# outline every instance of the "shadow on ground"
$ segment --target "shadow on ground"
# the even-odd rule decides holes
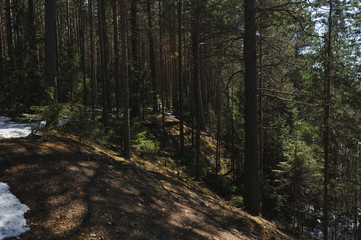
[[[0,181],[8,183],[12,192],[19,198],[21,202],[29,206],[30,210],[25,216],[30,227],[30,231],[20,236],[20,239],[171,239],[274,239],[282,239],[281,235],[274,229],[264,229],[256,220],[252,220],[242,212],[234,209],[218,198],[207,194],[189,181],[154,167],[145,167],[151,163],[137,164],[141,160],[123,161],[116,161],[108,155],[93,151],[90,147],[82,146],[71,140],[63,139],[29,138],[25,139],[0,139]]]

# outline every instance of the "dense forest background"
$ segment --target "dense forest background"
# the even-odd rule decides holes
[[[196,179],[217,179],[224,195],[245,195],[245,207],[251,213],[281,222],[295,233],[311,233],[315,238],[334,239],[359,239],[361,235],[360,148],[361,89],[360,84],[360,2],[344,0],[314,0],[310,1],[280,0],[184,0],[112,0],[57,0],[0,0],[0,113],[15,116],[24,113],[29,116],[36,114],[47,120],[47,127],[57,127],[59,118],[67,116],[72,131],[84,137],[99,138],[122,145],[123,155],[129,159],[131,152],[141,148],[154,153],[167,144],[164,131],[164,115],[171,111],[180,121],[178,145],[179,156],[192,162],[192,172]],[[159,144],[151,133],[145,130],[146,116],[152,112],[163,114],[162,124],[155,126],[162,137]],[[200,136],[205,131],[217,140],[216,156],[208,156],[200,151]],[[246,84],[253,62],[256,72],[253,84]],[[205,167],[208,157],[215,160],[210,169]],[[191,145],[185,144],[185,134],[190,135]],[[184,124],[192,128],[191,133],[184,133]],[[254,17],[255,25],[249,20],[250,15]],[[251,113],[257,118],[248,118]]]

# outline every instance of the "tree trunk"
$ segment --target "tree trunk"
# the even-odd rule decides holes
[[[57,46],[56,23],[56,0],[46,0],[45,3],[45,77],[47,96],[47,103],[49,104],[53,102],[57,102]]]
[[[136,117],[136,116],[140,116],[140,108],[141,102],[140,95],[141,97],[139,85],[140,84],[139,73],[140,64],[139,55],[139,49],[138,47],[139,43],[138,36],[139,38],[138,19],[138,10],[137,6],[138,0],[132,0],[131,3],[131,17],[130,21],[131,29],[132,59],[132,63],[133,69],[131,73],[132,89],[132,99],[131,103],[133,115]]]
[[[91,79],[92,99],[92,107],[93,111],[94,111],[96,103],[97,81],[97,69],[96,64],[97,66],[96,55],[96,51],[95,38],[96,32],[95,27],[93,21],[93,0],[88,0],[89,20],[89,26],[90,24],[89,32],[90,40],[91,60]]]
[[[83,77],[83,102],[84,106],[87,106],[88,102],[87,82],[86,81],[86,73],[85,54],[85,25],[83,21],[84,19],[82,7],[83,7],[83,3],[84,2],[80,1],[79,8],[79,34],[80,40],[79,38],[80,43],[81,57],[81,61],[82,67],[81,65]]]
[[[178,66],[178,71],[179,71],[178,75],[179,79],[178,81],[179,87],[178,86],[179,92],[179,110],[180,130],[180,153],[183,154],[184,150],[184,129],[183,123],[184,125],[183,116],[183,81],[182,60],[182,10],[182,0],[178,0]]]
[[[6,22],[5,20],[6,28],[6,32],[7,42],[8,52],[13,46],[13,42],[12,25],[12,17],[11,4],[11,0],[5,0],[5,7],[6,11],[5,16]]]
[[[153,111],[156,111],[158,107],[157,106],[157,94],[156,71],[155,60],[154,41],[153,26],[151,8],[151,0],[147,0],[146,4],[147,4],[148,27],[149,48],[151,75],[152,80],[153,94],[152,98],[153,102],[152,103],[153,107]]]
[[[221,95],[222,91],[221,82],[221,72],[219,72],[217,83],[217,88],[216,92],[217,100],[216,106],[217,116],[217,129],[216,138],[217,142],[216,149],[216,174],[218,174],[218,172],[220,169],[220,165],[221,147],[221,112],[222,108],[221,103]]]
[[[259,96],[258,94],[259,102],[259,153],[260,169],[261,174],[263,170],[263,100],[262,96],[263,92],[263,45],[263,38],[261,26],[259,28]],[[262,24],[262,14],[261,12],[260,20],[260,24]],[[262,0],[260,0],[260,5],[262,5]]]
[[[2,21],[2,15],[0,10],[0,80],[4,79],[3,78],[3,52],[4,54],[3,47],[3,39],[2,28],[3,30]]]
[[[165,126],[165,98],[164,94],[165,88],[164,78],[163,69],[163,35],[162,20],[161,1],[162,0],[159,0],[159,34],[160,38],[159,40],[160,44],[159,51],[159,60],[160,72],[161,92],[162,115],[162,146],[165,146],[166,131]]]
[[[325,38],[327,42],[326,41],[327,46],[326,67],[326,87],[325,91],[326,95],[325,100],[325,116],[324,123],[325,127],[324,138],[324,195],[323,218],[324,216],[323,223],[323,239],[326,240],[328,239],[328,213],[329,209],[328,204],[328,178],[329,156],[329,145],[330,123],[330,111],[331,89],[331,69],[332,39],[332,13],[333,9],[332,0],[329,0],[329,5],[328,28],[327,38]]]
[[[260,205],[260,187],[259,170],[258,147],[258,138],[257,134],[258,130],[257,111],[257,61],[256,38],[255,9],[255,0],[245,0],[245,26],[244,49],[245,73],[245,150],[245,207],[248,212],[253,215],[259,215],[261,210]]]
[[[124,157],[128,159],[130,158],[130,127],[129,104],[129,86],[128,63],[127,46],[126,25],[126,16],[125,5],[124,0],[120,0],[120,24],[121,34],[122,56],[122,63],[123,85],[123,112],[124,124],[123,122],[124,127],[123,131],[124,147]]]
[[[202,109],[201,100],[201,94],[199,74],[199,31],[198,27],[199,17],[199,11],[198,0],[192,0],[194,5],[192,11],[193,11],[192,18],[192,40],[193,62],[193,78],[196,106],[195,113],[196,111],[196,126],[197,130],[196,135],[196,180],[200,180],[200,142],[201,120],[201,107]]]
[[[120,63],[119,44],[118,23],[118,0],[113,0],[113,18],[114,38],[114,78],[116,85],[116,109],[118,113],[120,110],[121,102],[120,85],[121,87],[120,78]]]
[[[104,126],[108,128],[108,114],[111,109],[110,102],[109,79],[109,58],[107,30],[106,24],[104,0],[98,0],[99,22],[100,43],[101,53],[102,82],[103,92],[103,116]]]

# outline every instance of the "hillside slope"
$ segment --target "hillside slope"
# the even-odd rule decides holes
[[[0,139],[0,182],[8,183],[13,193],[31,209],[25,216],[31,230],[20,236],[20,239],[292,239],[276,229],[274,225],[261,218],[255,218],[231,206],[198,183],[193,182],[190,178],[171,167],[164,167],[165,157],[149,161],[136,156],[128,162],[114,152],[94,144],[80,144],[74,137],[63,135],[17,139]]]

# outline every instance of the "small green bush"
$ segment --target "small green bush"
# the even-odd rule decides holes
[[[68,106],[67,104],[59,103],[53,103],[53,104],[46,106],[32,106],[31,109],[34,113],[35,114],[29,115],[33,119],[28,119],[31,120],[39,121],[39,123],[44,120],[46,121],[46,127],[51,129],[53,128],[57,128],[59,125],[61,117],[64,113],[67,110]]]
[[[147,133],[147,131],[142,131],[144,132],[137,133],[135,138],[132,142],[132,145],[135,152],[139,154],[152,155],[153,155],[157,154],[160,148],[159,143],[155,141],[152,138],[152,134],[150,137]]]
[[[239,208],[243,207],[243,202],[244,200],[242,196],[238,195],[233,195],[235,196],[232,196],[231,200],[231,204]]]

